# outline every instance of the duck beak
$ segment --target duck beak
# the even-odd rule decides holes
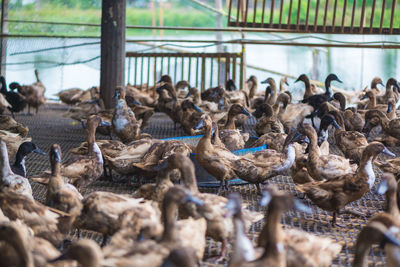
[[[395,83],[395,85],[394,85],[397,89],[397,90],[400,94],[400,84],[399,83]]]
[[[300,77],[298,77],[294,83],[296,83],[300,81]]]
[[[263,190],[262,196],[259,202],[259,205],[263,207],[265,207],[269,204],[272,199],[272,195],[266,190],[264,192]]]
[[[382,82],[379,84],[382,85],[384,88],[385,86],[383,82]]]
[[[152,170],[158,172],[165,170],[168,168],[168,164],[167,160],[164,160],[163,162],[153,167]]]
[[[332,124],[336,129],[341,130],[341,126],[339,125],[335,119],[333,119]]]
[[[54,259],[46,261],[49,263],[54,263],[60,261],[67,260],[69,259],[67,255],[67,253],[64,253],[62,254],[58,257]]]
[[[285,83],[285,85],[289,86],[289,84],[286,80]]]
[[[109,122],[105,121],[102,119],[100,122],[99,126],[104,127],[110,127],[113,125]]]
[[[138,106],[139,106],[143,105],[135,99],[133,99],[133,103]]]
[[[344,83],[338,78],[335,79],[335,80],[340,83]]]
[[[244,107],[241,112],[243,114],[249,117],[251,117],[251,115]]]
[[[310,214],[312,214],[312,209],[300,201],[296,199],[294,201],[294,208],[299,211]]]
[[[225,107],[225,103],[223,98],[220,98],[218,102],[218,110],[223,110]]]
[[[203,206],[204,204],[204,202],[198,198],[188,193],[186,196],[185,201],[186,202],[190,202],[196,204],[194,205]]]
[[[378,186],[377,190],[375,192],[379,195],[383,195],[387,192],[388,188],[388,184],[386,180],[383,180]]]
[[[267,78],[266,80],[262,81],[261,84],[267,84],[268,82]]]
[[[198,130],[204,127],[205,125],[204,121],[202,120],[204,119],[200,119],[196,125],[196,126],[193,127],[194,130]]]
[[[393,109],[393,105],[392,104],[388,104],[387,114],[388,113],[390,113]]]
[[[114,95],[114,99],[118,99],[120,95],[120,92],[117,90],[116,90]]]
[[[296,132],[291,140],[291,142],[296,142],[297,141],[303,136],[300,132]]]
[[[396,155],[390,151],[385,147],[382,152],[383,153],[392,157],[396,157]]]
[[[202,112],[202,109],[201,109],[196,105],[194,103],[193,108],[198,112]]]
[[[189,90],[187,94],[185,97],[185,98],[189,98],[187,97],[191,96],[191,94]]]
[[[369,97],[367,96],[369,95],[365,94],[359,99],[362,100],[366,99]]]
[[[400,240],[396,238],[390,230],[388,230],[383,234],[383,238],[382,241],[381,246],[384,247],[386,243],[394,245],[400,247]]]
[[[41,155],[45,155],[47,154],[38,148],[35,149],[31,152],[36,153]]]

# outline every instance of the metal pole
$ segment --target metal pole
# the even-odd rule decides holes
[[[125,36],[126,14],[126,0],[102,0],[102,16],[101,39],[101,63],[100,86],[100,94],[105,104],[106,109],[114,107],[115,103],[113,96],[116,86],[124,86],[125,82],[124,77],[125,71]]]
[[[216,16],[216,27],[218,28],[222,28],[222,17],[221,13],[217,13]],[[225,64],[224,63],[220,63],[219,70],[221,71],[218,73],[219,77],[218,80],[221,80],[221,77],[223,77],[225,72],[224,68]],[[222,42],[223,38],[222,36],[222,32],[218,32],[220,31],[216,32],[216,38],[217,42]],[[222,0],[217,0],[215,1],[216,5],[216,9],[218,10],[222,10]],[[224,52],[224,47],[222,44],[218,44],[216,48],[217,52],[220,53]]]
[[[9,0],[2,0],[1,9],[1,26],[0,24],[1,30],[1,34],[8,34],[8,20],[7,22],[8,16],[8,8]],[[7,46],[7,37],[3,37],[2,39],[1,37],[0,48],[1,49],[0,56],[0,74],[1,76],[5,76],[6,71],[6,67],[5,62],[6,64]]]

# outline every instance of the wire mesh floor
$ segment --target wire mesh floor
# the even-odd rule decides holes
[[[329,237],[343,245],[342,253],[333,261],[332,266],[351,266],[354,255],[354,247],[359,231],[367,222],[371,215],[357,217],[353,215],[343,214],[338,215],[338,221],[346,227],[342,228],[333,228],[329,222],[332,218],[330,214],[313,205],[308,199],[303,201],[312,208],[313,214],[306,214],[294,211],[289,211],[284,214],[282,223],[285,228],[296,227],[317,235]],[[56,104],[49,104],[41,108],[40,113],[34,116],[16,115],[16,120],[29,127],[29,135],[42,150],[48,152],[52,143],[57,143],[61,146],[64,160],[71,156],[68,150],[77,146],[86,139],[86,134],[81,125],[68,118],[61,116],[69,107]],[[185,135],[181,129],[174,130],[173,124],[164,114],[156,113],[151,120],[151,125],[144,131],[156,138],[165,138]],[[348,206],[355,210],[373,214],[383,211],[385,205],[383,197],[374,193],[375,187],[361,199]],[[129,194],[136,190],[138,184],[126,184],[99,179],[82,190],[83,195],[98,190]],[[249,209],[257,211],[265,211],[258,204],[258,197],[255,186],[251,185],[241,185],[239,186],[232,186],[231,190],[240,193],[244,203],[248,204]],[[49,168],[49,162],[47,157],[36,154],[31,154],[26,161],[28,176],[36,175]],[[299,195],[291,178],[287,176],[278,176],[268,182],[277,185],[280,189],[292,193],[295,197]],[[378,247],[374,247],[370,253],[369,261],[371,266],[385,266],[384,253]],[[35,199],[44,202],[46,187],[31,181]],[[219,252],[221,248],[220,243],[207,239],[207,247],[205,251],[205,258]],[[248,236],[255,242],[261,230],[263,222],[261,221],[252,226]],[[90,238],[100,243],[103,237],[95,232],[83,231],[82,237]],[[254,118],[243,129],[253,135]],[[216,193],[217,188],[200,188],[202,192]],[[336,146],[330,145],[331,153],[341,154]],[[377,177],[376,185],[380,182],[380,171],[376,169]],[[204,261],[201,266],[215,266]],[[226,266],[228,262],[224,261],[217,266]],[[97,139],[107,139],[107,137],[98,135]],[[76,239],[76,234],[72,232],[71,237]],[[392,149],[398,156],[400,152]]]

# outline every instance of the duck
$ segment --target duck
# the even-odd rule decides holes
[[[313,95],[314,95],[314,93],[311,87],[311,84],[309,79],[307,75],[305,74],[301,74],[296,80],[294,83],[301,81],[304,83],[305,87],[305,91],[303,97],[303,99],[307,99]]]
[[[149,107],[153,108],[156,106],[156,102],[151,95],[128,84],[125,88],[126,90],[126,96],[128,97],[132,97],[141,104],[147,107]]]
[[[199,107],[201,109],[207,112],[217,112],[219,111],[218,106],[215,102],[212,102],[204,100],[201,99],[201,95],[199,89],[195,87],[189,87],[187,94],[185,97],[187,100],[190,96],[191,98],[193,103]]]
[[[82,203],[83,197],[73,185],[65,183],[61,175],[61,164],[62,160],[61,151],[61,147],[57,144],[53,144],[50,149],[49,157],[50,157],[51,172],[51,176],[47,185],[46,199],[45,201],[46,205],[57,209],[67,213],[70,215],[68,224],[66,223],[65,229],[62,229],[62,232],[66,234],[68,233],[72,224],[76,217],[80,214],[82,207]]]
[[[357,131],[346,131],[344,121],[342,114],[336,111],[331,111],[330,114],[324,116],[330,117],[328,116],[333,116],[339,127],[335,127],[335,132],[334,134],[336,143],[347,159],[348,157],[352,162],[359,163],[361,159],[362,152],[368,144],[366,137],[361,133]],[[322,126],[322,121],[325,117],[320,121]]]
[[[80,102],[82,102],[80,98],[84,92],[84,90],[80,88],[69,88],[71,89],[66,89],[61,91],[56,94],[60,100],[62,102],[68,105],[74,105]]]
[[[37,114],[40,106],[44,104],[46,99],[44,94],[45,94],[46,89],[45,87],[39,78],[39,75],[38,70],[35,70],[36,82],[30,85],[22,85],[22,87],[19,83],[15,82],[14,82],[9,85],[9,88],[12,90],[17,89],[18,93],[19,93],[25,97],[26,102],[28,106],[28,115],[30,115],[30,108],[32,107],[36,109],[36,114]]]
[[[362,130],[364,126],[365,123],[364,116],[357,112],[357,108],[353,107],[355,108],[347,108],[343,113],[344,121],[345,125],[345,129],[349,131],[355,131],[362,132]]]
[[[267,133],[273,132],[274,133],[283,133],[285,132],[283,124],[280,121],[277,117],[271,106],[268,104],[262,104],[259,108],[263,113],[262,117],[258,120],[255,126],[255,130],[258,136],[261,136]]]
[[[0,93],[5,96],[6,101],[12,106],[8,108],[11,113],[13,118],[15,118],[14,113],[18,113],[24,110],[27,104],[26,98],[21,94],[19,92],[15,92],[12,90],[7,90],[7,87],[4,76],[1,76],[0,79],[1,86]]]
[[[95,137],[96,128],[100,125],[109,125],[96,115],[91,115],[88,120],[87,125],[87,138],[89,146],[88,153],[85,155],[76,155],[63,162],[61,166],[61,175],[66,178],[67,182],[75,186],[79,190],[96,180],[103,174],[103,156],[99,147],[96,142]],[[31,180],[44,184],[48,183],[50,175],[49,170],[37,176],[31,177]]]
[[[260,183],[262,183],[269,179],[278,175],[284,173],[290,169],[294,162],[296,157],[295,150],[293,143],[298,136],[297,131],[293,129],[288,135],[285,140],[282,151],[277,151],[269,149],[247,154],[238,159],[233,161],[231,164],[236,176],[243,180],[256,185],[259,194],[261,192]]]
[[[400,122],[400,118],[392,119],[394,120],[389,120],[385,113],[379,110],[370,110],[366,112],[365,117],[365,124],[363,130],[364,133],[365,131],[368,137],[370,131],[373,127],[370,126],[376,126],[381,125],[382,129],[386,135],[388,135],[397,139],[400,139],[400,128],[399,126]],[[375,123],[373,125],[372,122],[373,119],[375,119]]]
[[[279,110],[278,117],[284,127],[286,132],[295,127],[313,112],[314,112],[314,108],[307,104],[300,103],[294,104],[290,103],[290,97],[287,93],[283,93],[278,96],[278,98],[282,99],[283,105]]]
[[[390,77],[386,83],[386,89],[385,94],[376,96],[376,100],[377,104],[383,104],[387,103],[389,99],[394,98],[394,100],[396,103],[399,99],[398,93],[400,93],[400,86],[398,82],[395,78],[392,77],[391,79]],[[393,89],[396,88],[397,90],[397,92]]]
[[[25,142],[20,145],[20,146],[17,151],[15,159],[14,164],[11,165],[11,169],[14,174],[24,177],[27,177],[25,162],[26,157],[31,153],[36,153],[42,155],[46,155],[46,153],[39,149],[34,143],[30,142]]]
[[[72,225],[80,231],[81,229],[95,231],[103,235],[102,247],[106,244],[109,236],[111,236],[121,229],[121,215],[128,210],[135,209],[141,209],[149,213],[151,218],[157,218],[157,209],[156,204],[150,201],[146,201],[140,198],[138,199],[130,197],[125,195],[108,192],[96,191],[85,196],[82,201],[83,207],[80,214],[76,218]]]
[[[32,193],[32,189],[28,179],[22,176],[13,173],[9,163],[9,159],[6,145],[4,141],[0,140],[0,161],[1,165],[0,182],[0,192],[9,192],[11,191],[28,197],[33,198]]]
[[[200,199],[203,203],[201,209],[197,209],[197,212],[203,215],[207,223],[207,228],[206,235],[212,238],[216,241],[222,242],[221,253],[214,258],[215,262],[222,260],[225,257],[228,240],[232,239],[234,235],[234,228],[230,219],[225,217],[226,213],[230,211],[224,207],[228,203],[228,199],[222,196],[218,196],[214,194],[206,193],[200,193],[196,181],[195,168],[193,163],[189,157],[181,154],[173,154],[164,162],[163,166],[160,166],[158,170],[164,172],[176,169],[180,170],[182,184],[187,188],[192,195]],[[246,209],[243,209],[242,213],[244,226],[247,230],[254,223],[262,219],[262,214],[258,212],[253,212]]]
[[[180,121],[181,126],[185,132],[186,133],[190,135],[193,135],[197,133],[193,130],[193,128],[196,124],[200,116],[202,115],[203,111],[195,104],[191,101],[187,99],[185,99],[185,100],[181,102],[181,106]]]
[[[236,127],[235,123],[236,119],[240,114],[244,114],[246,116],[252,116],[242,105],[238,104],[233,104],[229,109],[226,122],[224,126],[219,131],[219,137],[224,144],[226,148],[233,151],[245,148],[245,143],[250,137],[248,133],[241,133]]]
[[[372,161],[381,153],[394,157],[395,155],[386,148],[382,143],[376,142],[371,142],[363,151],[359,167],[355,172],[341,175],[325,181],[320,181],[296,185],[297,189],[304,194],[315,204],[322,209],[333,212],[332,226],[336,226],[336,214],[348,204],[359,199],[372,188],[375,182],[375,174],[372,168]]]
[[[386,252],[386,262],[387,266],[398,266],[400,262],[398,258],[398,251],[400,246],[400,240],[398,239],[397,232],[399,231],[398,227],[389,227],[382,222],[376,220],[372,220],[362,229],[358,235],[355,247],[355,254],[353,262],[354,267],[368,267],[368,257],[370,249],[373,244],[380,244],[381,248],[384,248]],[[397,254],[392,254],[391,251],[395,251]]]
[[[5,96],[1,93],[0,94],[0,114],[3,114],[4,112],[5,111],[12,107],[7,101]],[[0,90],[1,92],[1,88]]]
[[[376,93],[374,90],[370,90],[366,92],[364,96],[361,97],[361,100],[369,98],[369,101],[366,106],[366,109],[369,110],[379,110],[386,111],[387,109],[387,103],[385,104],[377,104],[376,97]]]
[[[268,85],[265,90],[264,96],[262,96],[255,98],[249,98],[252,99],[251,104],[252,109],[253,109],[257,110],[261,105],[265,103],[271,105],[271,106],[275,104],[278,95],[277,92],[275,80],[270,77],[260,83],[264,84],[268,84]]]
[[[331,87],[331,83],[332,81],[336,81],[340,83],[342,83],[342,81],[334,74],[329,74],[326,79],[325,82],[325,89],[326,89],[325,93],[313,95],[309,97],[302,100],[302,103],[308,104],[314,108],[314,111],[316,111],[320,108],[321,104],[331,100],[333,95],[333,93]],[[317,114],[315,112],[311,114],[312,125],[313,124],[314,126],[314,118]]]
[[[237,177],[232,167],[232,161],[240,158],[231,152],[231,151],[224,147],[218,146],[213,145],[211,141],[213,129],[212,124],[213,122],[211,118],[208,114],[203,114],[197,125],[193,128],[196,130],[204,128],[205,130],[204,135],[200,139],[195,149],[195,157],[197,161],[205,170],[219,181],[220,181],[220,186],[218,190],[219,195],[224,185],[226,190],[228,188],[229,180]]]
[[[384,172],[381,177],[381,182],[377,188],[376,193],[380,195],[386,195],[386,203],[387,201],[386,210],[384,213],[380,213],[371,218],[370,221],[371,221],[382,215],[384,217],[389,214],[397,223],[400,227],[400,213],[398,205],[398,184],[394,175],[389,172]]]
[[[248,90],[248,94],[249,100],[251,100],[256,96],[258,88],[258,80],[256,76],[252,75],[251,75],[246,82],[246,85]]]
[[[287,266],[313,266],[315,267],[330,266],[332,261],[340,252],[343,246],[329,238],[314,235],[300,229],[293,228],[289,229],[280,230],[284,236],[283,244],[287,253],[286,254],[286,258]],[[289,209],[295,209],[302,212],[311,213],[311,209],[288,193],[279,190],[275,187],[269,186],[263,193],[259,202],[261,206],[268,206],[268,210],[265,215],[265,223],[261,231],[258,241],[258,247],[265,247],[269,241],[266,232],[270,232],[278,227],[283,228],[280,225],[282,214]]]
[[[160,266],[154,261],[162,260],[168,256],[169,251],[182,247],[191,248],[195,251],[196,260],[200,261],[203,257],[205,245],[206,222],[204,218],[196,219],[192,217],[185,219],[177,220],[177,215],[178,207],[187,203],[192,203],[197,206],[203,206],[203,202],[199,199],[192,195],[186,189],[179,185],[175,185],[167,191],[163,199],[161,220],[163,223],[164,229],[161,238],[157,241],[149,239],[141,241],[137,241],[129,239],[122,240],[118,243],[113,241],[103,249],[104,254],[107,258],[116,256],[123,257],[133,257],[138,254],[145,258],[149,252],[154,258],[154,260],[145,262],[147,266]],[[151,246],[151,250],[145,249]],[[120,252],[122,250],[127,252]]]
[[[3,266],[25,266],[29,267],[38,266],[48,266],[47,262],[61,254],[51,243],[44,239],[33,235],[31,229],[19,220],[10,222],[6,221],[0,222],[0,235],[2,256],[0,258],[0,264]]]
[[[132,111],[127,105],[125,99],[125,92],[123,88],[120,87],[116,88],[114,97],[117,101],[115,109],[112,120],[112,124],[114,132],[123,143],[127,143],[133,141],[138,137],[140,133],[140,129],[142,122],[141,120],[137,120],[134,113]]]
[[[32,141],[32,138],[28,137],[22,137],[21,135],[4,130],[0,130],[0,139],[4,141],[6,144],[9,157],[13,158],[16,154],[20,145],[24,142],[28,142]]]
[[[0,208],[7,217],[11,220],[20,220],[33,230],[35,236],[45,239],[55,246],[59,246],[64,239],[64,235],[59,231],[63,226],[63,218],[68,218],[69,215],[57,210],[46,206],[26,195],[11,191],[0,193]]]
[[[348,174],[353,172],[357,167],[356,165],[351,165],[349,160],[341,156],[335,155],[334,154],[322,155],[318,146],[318,139],[317,134],[314,128],[309,124],[299,124],[298,131],[309,138],[310,142],[309,147],[309,151],[307,159],[307,168],[308,172],[312,178],[318,181],[325,180],[329,180],[342,175]]]
[[[16,122],[12,117],[4,115],[0,115],[0,130],[4,130],[9,132],[18,134],[19,135],[24,138],[27,137],[29,130],[29,128],[25,126],[20,123]]]

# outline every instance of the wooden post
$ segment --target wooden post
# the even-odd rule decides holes
[[[0,74],[1,76],[5,76],[6,68],[6,64],[5,66],[6,60],[7,50],[7,38],[3,37],[2,36],[0,43]],[[8,8],[9,0],[2,0],[1,9],[1,23],[0,28],[1,26],[1,34],[8,34],[8,21],[6,21],[8,18]]]
[[[125,37],[126,15],[126,0],[102,0],[102,12],[101,35],[101,64],[100,87],[100,94],[105,104],[105,108],[112,108],[116,105],[113,97],[116,86],[124,86],[125,80],[124,81],[125,71]]]

